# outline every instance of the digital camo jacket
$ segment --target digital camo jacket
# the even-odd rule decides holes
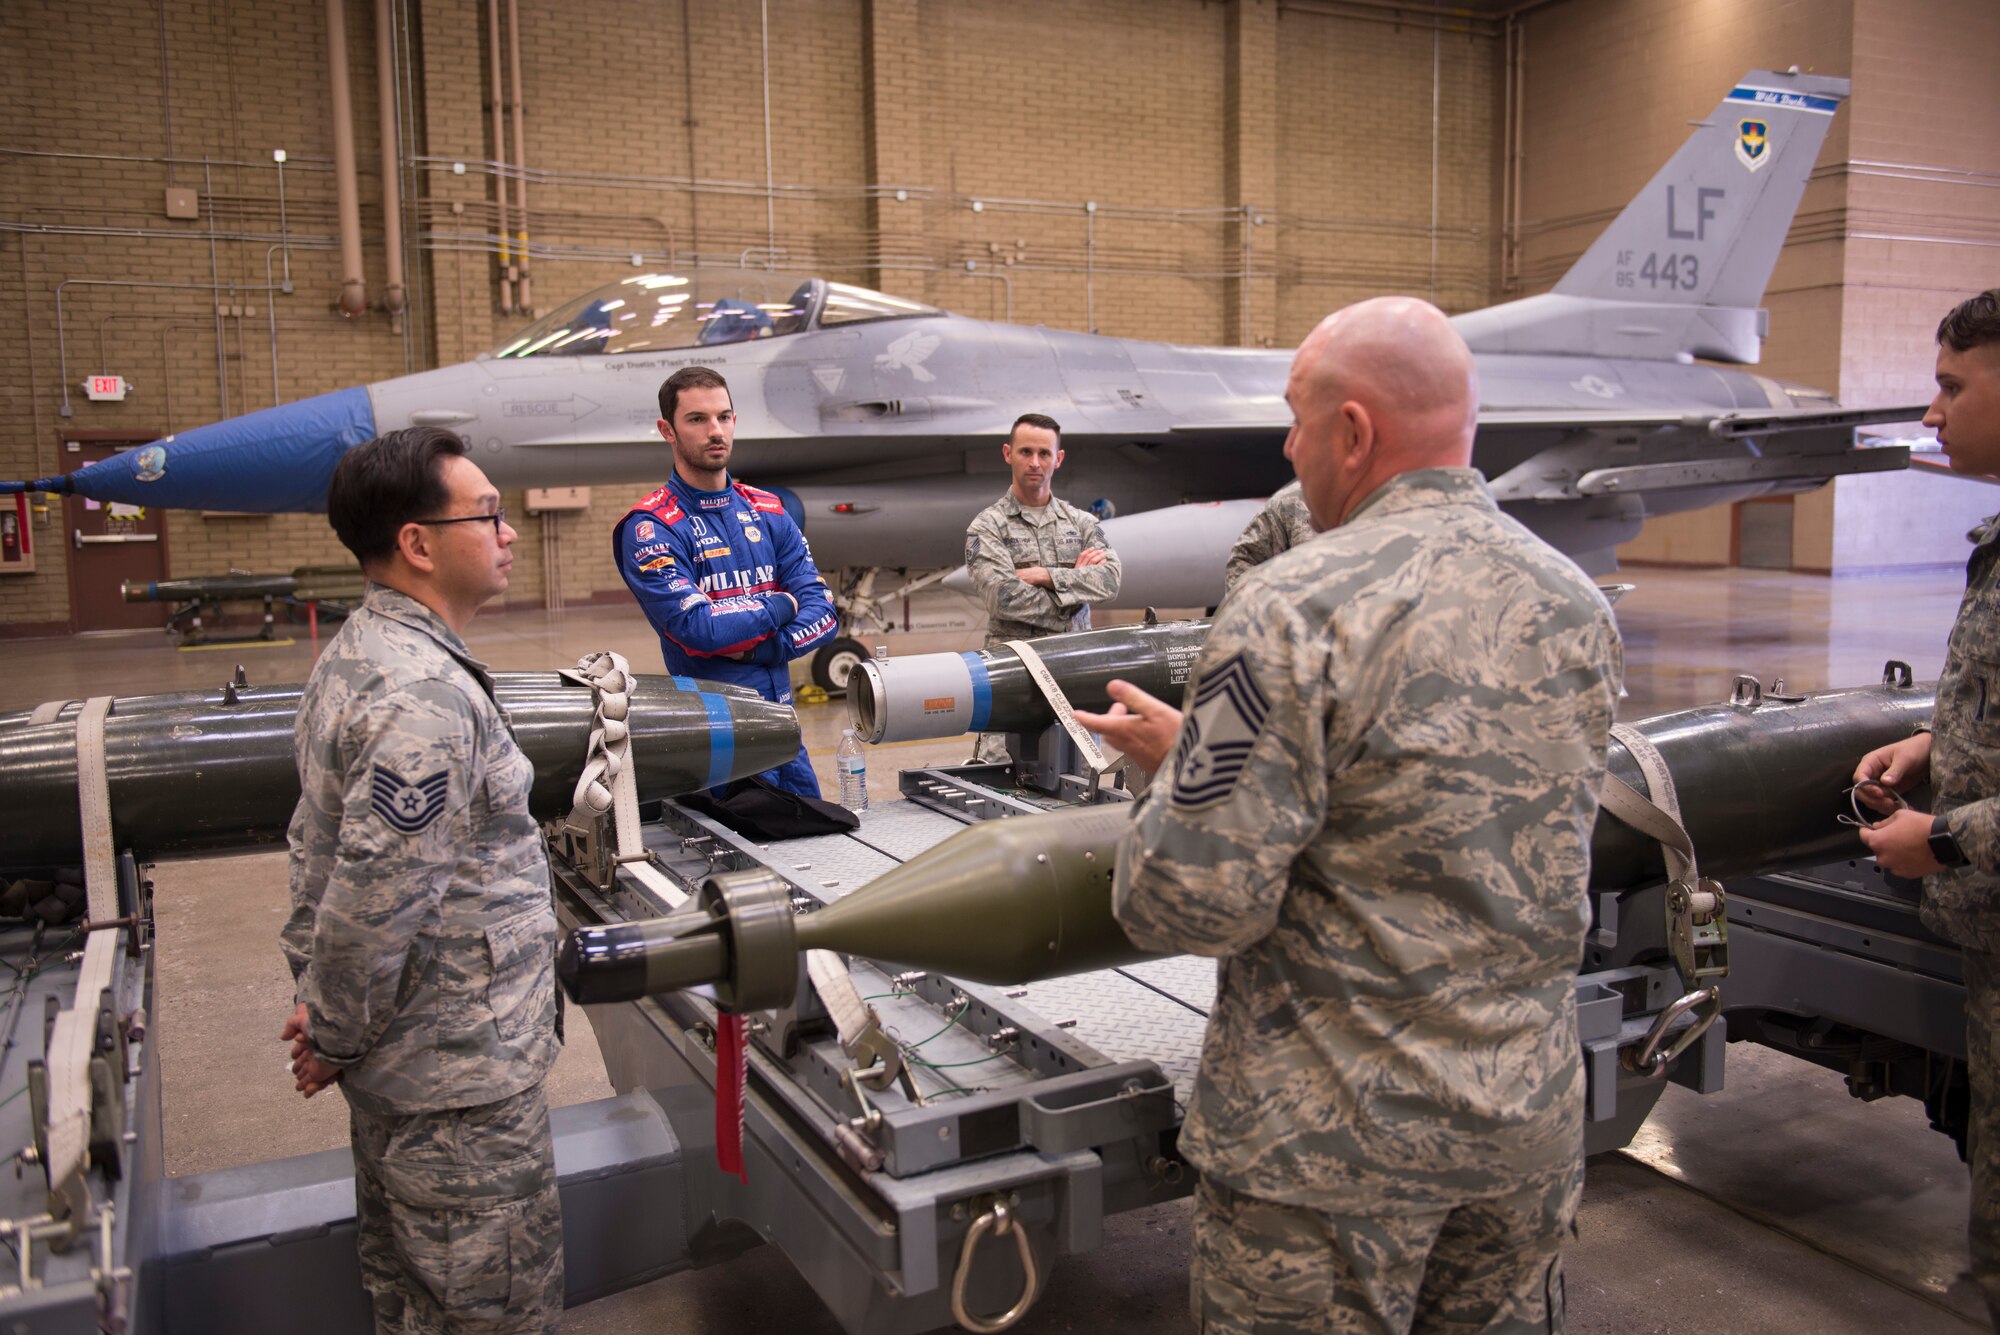
[[[969,575],[989,615],[988,644],[1090,628],[1089,605],[1115,596],[1121,584],[1121,567],[1093,514],[1054,497],[1038,517],[1024,508],[1010,491],[975,517],[967,529],[966,560]],[[1056,588],[1050,590],[1018,580],[1014,571],[1035,566],[1048,568]],[[1109,554],[1103,563],[1076,569],[1075,562],[1084,550],[1101,549]]]
[[[553,955],[557,938],[545,851],[527,804],[534,770],[515,743],[484,668],[436,613],[401,593],[371,583],[363,602],[321,655],[304,689],[294,730],[302,795],[289,829],[291,915],[281,935],[320,1059],[343,1069],[346,1088],[364,1110],[413,1113],[491,1103],[539,1082],[556,1057]]]
[[[1928,927],[1963,947],[2000,954],[2000,586],[2000,515],[1973,530],[1974,548],[1968,563],[1966,591],[1948,641],[1946,660],[1937,688],[1931,768],[1935,812],[1948,814],[1948,824],[1969,865],[1928,877],[1921,918]]]
[[[1577,567],[1497,510],[1476,471],[1441,468],[1405,474],[1377,491],[1343,526],[1254,570],[1223,606],[1197,666],[1175,751],[1142,801],[1119,855],[1114,896],[1119,919],[1141,946],[1222,956],[1217,995],[1181,1146],[1204,1173],[1253,1196],[1335,1213],[1455,1201],[1504,1188],[1581,1155],[1582,1083],[1572,990],[1585,928],[1589,843],[1623,660],[1610,607]]]
[[[1225,567],[1224,591],[1234,588],[1247,572],[1278,554],[1302,545],[1316,536],[1300,483],[1295,480],[1278,490],[1246,527],[1233,545]]]

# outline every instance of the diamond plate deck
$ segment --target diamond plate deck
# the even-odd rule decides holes
[[[861,828],[846,837],[878,850],[899,862],[911,859],[967,826],[967,822],[907,800],[898,800],[874,806],[860,816]]]
[[[1007,991],[1008,998],[1052,1023],[1075,1020],[1068,1032],[1114,1061],[1142,1059],[1154,1061],[1174,1084],[1176,1105],[1185,1113],[1198,1063],[1207,1017],[1114,970],[1040,981]]]
[[[773,842],[761,851],[771,867],[825,903],[832,903],[899,864],[899,860],[857,841],[848,833]]]
[[[1193,957],[1179,957],[1005,989],[1006,1006],[1045,1028],[1067,1021],[1066,1035],[1111,1062],[1149,1059],[1174,1082],[1176,1103],[1185,1111],[1215,990],[1215,961]],[[965,828],[969,822],[908,800],[893,800],[870,807],[857,831],[756,845],[736,837],[727,840],[826,903],[832,903]],[[920,1068],[926,1093],[1032,1082],[1034,1075],[1004,1057],[988,1062],[992,1050],[976,1036],[951,1028],[923,1045],[919,1058],[943,1069]],[[919,1042],[942,1023],[935,1006],[881,996],[875,1003],[886,1025],[902,1041]],[[853,968],[865,994],[889,992],[889,982],[871,965],[858,959]]]
[[[1216,992],[1218,965],[1214,959],[1184,955],[1129,965],[1119,971],[1172,997],[1204,1015],[1212,1011]]]

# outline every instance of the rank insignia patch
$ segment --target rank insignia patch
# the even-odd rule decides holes
[[[371,806],[392,828],[406,835],[419,833],[433,823],[443,811],[448,791],[448,771],[441,769],[413,783],[378,763],[371,770]]]
[[[1268,715],[1269,703],[1251,676],[1241,653],[1231,658],[1201,683],[1189,712],[1188,724],[1173,760],[1172,803],[1181,809],[1200,810],[1224,800],[1233,790]]]

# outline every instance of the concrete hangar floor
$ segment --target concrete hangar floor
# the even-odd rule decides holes
[[[1729,1050],[1726,1090],[1704,1097],[1672,1085],[1631,1147],[1591,1161],[1577,1238],[1568,1249],[1569,1330],[1595,1335],[1659,1332],[1943,1332],[1985,1328],[1980,1301],[1963,1277],[1968,1178],[1949,1140],[1928,1128],[1921,1105],[1899,1097],[1867,1105],[1849,1097],[1838,1075],[1761,1047],[1740,1043]],[[275,936],[286,912],[282,854],[161,864],[157,878],[159,1017],[165,1083],[167,1172],[179,1176],[344,1144],[345,1106],[331,1095],[302,1105],[291,1089],[276,1036],[291,999]],[[1935,676],[1963,582],[1957,571],[1837,579],[1761,572],[1636,570],[1624,576],[1638,586],[1618,607],[1628,662],[1627,719],[1726,698],[1737,672],[1807,690],[1872,683],[1889,657],[1913,663],[1920,678]],[[1063,1260],[1019,1331],[1190,1331],[1186,1306],[1187,1200],[1110,1218],[1099,1250]],[[152,633],[0,644],[0,710],[28,707],[54,693],[144,693],[218,684],[240,659],[256,683],[304,679],[312,644],[182,653]],[[711,1269],[678,1275],[577,1308],[562,1324],[565,1333],[838,1331],[835,1321],[774,1247]],[[552,670],[593,649],[618,648],[643,670],[657,661],[645,624],[628,608],[600,607],[565,613],[511,612],[481,617],[468,639],[496,669]],[[575,1023],[551,1084],[552,1104],[580,1103],[611,1094],[589,1026]],[[870,757],[871,792],[894,795],[896,769],[963,760],[969,745],[956,741],[875,748]],[[841,702],[801,710],[808,745],[825,787],[845,713]],[[891,653],[966,647],[929,638],[890,637]]]

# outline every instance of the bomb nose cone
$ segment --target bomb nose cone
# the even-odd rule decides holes
[[[102,502],[254,512],[323,512],[326,488],[335,464],[347,449],[377,435],[374,412],[367,388],[356,387],[262,410],[182,432],[60,476],[23,484],[3,484],[0,489],[71,493]]]

